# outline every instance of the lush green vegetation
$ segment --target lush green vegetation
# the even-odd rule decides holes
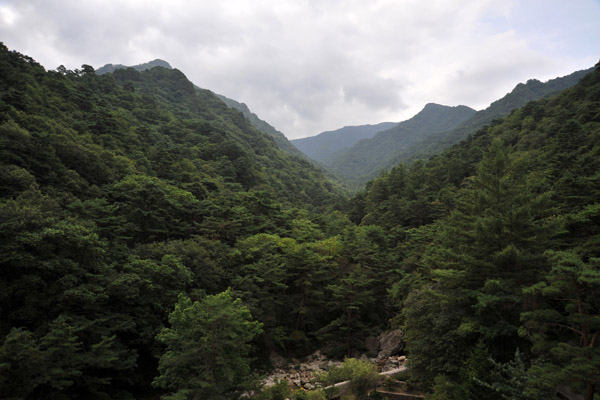
[[[211,396],[227,396],[249,386],[252,380],[238,387],[242,359],[253,367],[266,367],[270,350],[298,355],[331,342],[331,352],[344,355],[358,348],[365,333],[386,322],[388,314],[375,312],[386,299],[385,287],[379,285],[388,272],[385,237],[377,227],[358,227],[332,207],[345,197],[309,162],[281,151],[270,137],[255,129],[238,111],[228,107],[209,91],[196,89],[180,71],[157,67],[141,72],[128,68],[99,76],[87,65],[76,71],[46,71],[32,59],[0,47],[0,316],[0,397],[23,398],[145,397],[162,390],[182,395],[210,388]],[[251,341],[247,356],[233,357],[207,380],[205,375],[183,387],[176,379],[178,364],[185,365],[189,335],[207,334],[177,320],[195,321],[206,303],[230,289],[231,299],[240,299],[250,313],[243,323],[260,322],[263,334],[238,333]]]
[[[131,66],[134,69],[140,72],[155,67],[161,67],[169,69],[172,69],[171,65],[167,62],[160,59],[156,59],[142,64]],[[113,72],[119,69],[125,69],[129,68],[129,67],[121,64],[107,64],[95,70],[95,73],[100,75]]]
[[[0,47],[0,397],[18,399],[117,398],[228,399],[256,387],[256,372],[267,370],[270,351],[299,356],[321,348],[336,358],[362,354],[365,337],[399,325],[406,333],[410,373],[436,399],[547,399],[562,385],[593,400],[600,376],[600,204],[600,71],[595,71],[558,96],[530,103],[430,161],[398,166],[367,185],[367,189],[349,200],[310,163],[281,150],[272,138],[256,129],[239,111],[228,107],[209,91],[198,89],[179,71],[158,67],[147,70],[121,69],[99,76],[91,69],[46,71],[30,57]],[[373,375],[369,367],[352,361],[338,372],[356,381],[355,395],[362,397]],[[257,393],[258,398],[324,398],[324,392],[291,392],[281,384]]]
[[[423,110],[409,120],[404,121],[389,129],[378,133],[370,139],[360,141],[350,148],[340,153],[328,164],[332,172],[347,181],[350,187],[355,189],[362,188],[366,182],[378,176],[383,169],[395,158],[398,153],[416,143],[420,142],[430,135],[452,129],[475,114],[475,110],[465,106],[450,107],[431,103],[425,106]]]
[[[600,277],[599,258],[600,208],[598,204],[600,184],[600,71],[596,70],[582,79],[579,84],[558,96],[530,103],[443,154],[408,167],[400,165],[369,184],[367,190],[353,200],[352,219],[359,224],[374,224],[384,229],[398,262],[400,277],[393,284],[391,295],[396,299],[399,313],[393,322],[404,327],[407,337],[411,373],[431,387],[436,399],[492,399],[553,398],[558,385],[566,385],[592,400],[600,378]]]
[[[260,119],[255,113],[251,112],[247,105],[228,98],[222,95],[217,95],[217,97],[223,101],[226,105],[241,112],[248,121],[257,129],[262,132],[267,134],[272,137],[279,148],[287,152],[292,155],[306,158],[304,153],[297,149],[282,133],[266,122]]]

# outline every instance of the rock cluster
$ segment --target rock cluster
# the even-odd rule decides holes
[[[302,361],[292,359],[287,362],[282,362],[283,358],[277,355],[271,355],[271,363],[275,368],[272,372],[262,383],[266,386],[270,386],[274,384],[279,380],[285,380],[297,388],[303,388],[308,390],[312,390],[319,386],[318,379],[319,375],[325,374],[330,367],[340,365],[341,361],[328,360],[319,350]]]
[[[325,374],[331,367],[340,365],[341,361],[328,360],[321,352],[317,351],[302,361],[294,359],[288,360],[275,353],[271,354],[270,361],[274,369],[271,373],[262,383],[266,386],[271,386],[280,380],[287,380],[293,387],[311,390],[320,387],[319,376]],[[394,371],[403,366],[407,356],[399,355],[405,347],[402,331],[395,330],[383,333],[377,337],[370,337],[365,340],[366,353],[359,358],[375,364],[380,372]]]

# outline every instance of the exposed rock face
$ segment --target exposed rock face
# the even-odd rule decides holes
[[[393,355],[397,354],[404,349],[405,343],[403,340],[403,332],[397,329],[389,332],[383,333],[379,336],[379,348],[378,359],[387,358]]]

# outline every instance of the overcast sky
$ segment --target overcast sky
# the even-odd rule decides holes
[[[62,64],[71,70],[87,63],[97,68],[107,63],[134,65],[160,57],[179,69],[195,84],[247,104],[255,113],[293,139],[347,126],[409,119],[429,102],[454,106],[462,104],[481,110],[511,90],[518,83],[534,77],[543,81],[593,66],[600,58],[600,0],[466,0],[462,1],[424,0],[367,1],[361,0],[201,0],[191,1],[93,0],[0,0],[0,39],[9,47],[34,58],[49,70]]]

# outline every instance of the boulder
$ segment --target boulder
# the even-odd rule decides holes
[[[403,340],[403,332],[398,329],[389,332],[383,333],[379,336],[379,346],[380,350],[378,354],[378,358],[387,358],[393,355],[397,354],[403,350],[405,346],[405,342]]]

